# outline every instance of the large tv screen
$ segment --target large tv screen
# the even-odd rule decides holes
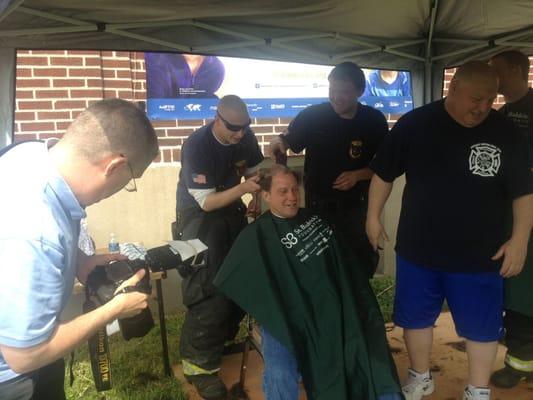
[[[261,118],[282,117],[293,117],[300,111],[310,105],[328,101],[328,82],[327,77],[333,66],[328,66],[238,58],[170,53],[145,53],[147,89],[147,109],[149,117],[155,120],[196,119],[211,118],[214,114],[219,97],[229,94],[235,94],[243,98],[248,106],[251,117]],[[410,72],[363,69],[367,82],[364,94],[359,100],[386,113],[401,114],[413,108]]]

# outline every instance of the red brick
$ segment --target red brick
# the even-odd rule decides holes
[[[179,149],[172,149],[172,158],[173,162],[180,162],[181,160],[181,149],[177,148]]]
[[[85,57],[84,60],[84,65],[87,66],[100,66],[102,65],[102,61],[101,58],[89,57]]]
[[[23,110],[45,110],[52,109],[52,101],[45,101],[25,100],[21,100],[19,101],[18,102],[18,109]]]
[[[282,117],[281,119],[280,117],[280,124],[287,124],[287,125],[291,122],[293,118],[286,117]]]
[[[268,125],[272,125],[279,124],[280,122],[280,118],[257,118],[256,121],[257,124]]]
[[[24,112],[20,111],[16,111],[15,114],[15,121],[31,121],[35,120],[35,113],[33,112],[28,112],[30,111]]]
[[[116,76],[117,71],[110,69],[102,69],[103,77],[106,78],[115,78]]]
[[[271,126],[252,126],[252,130],[256,133],[274,133],[274,126],[270,125]]]
[[[103,81],[102,79],[92,78],[94,79],[89,78],[88,80],[87,78],[87,87],[92,88],[99,87],[97,88],[102,88],[103,86]]]
[[[158,163],[161,162],[161,151],[159,151],[158,154],[153,161],[154,163]]]
[[[21,126],[20,127],[21,131],[54,131],[55,127],[53,122],[24,122],[19,125]]]
[[[60,139],[63,135],[62,133],[41,133],[43,134],[39,134],[39,139],[45,139],[56,138]]]
[[[117,68],[126,69],[130,69],[130,64],[129,60],[119,60],[115,59],[103,58],[102,60],[102,64],[104,68],[112,68],[119,69]]]
[[[104,98],[117,98],[118,96],[118,92],[117,90],[109,89],[104,89]]]
[[[131,80],[114,80],[109,79],[105,80],[105,87],[108,88],[127,88],[131,89],[132,85],[132,84]],[[116,71],[119,72],[121,71]]]
[[[133,79],[138,80],[146,80],[146,72],[144,71],[135,70],[134,72],[133,70]],[[123,72],[125,72],[124,70]]]
[[[132,74],[131,70],[117,70],[116,73],[117,78],[121,78],[132,79]]]
[[[17,50],[17,55],[27,55],[31,54],[31,50]]]
[[[32,75],[32,68],[23,68],[17,67],[16,72],[16,76],[19,77],[31,77]]]
[[[100,77],[102,73],[101,69],[99,68],[69,68],[68,73],[69,77]]]
[[[55,123],[56,129],[54,130],[59,131],[66,131],[66,130],[71,123],[71,121],[59,121]]]
[[[34,98],[34,94],[33,90],[16,90],[16,99],[23,99]]]
[[[177,124],[177,121],[175,120],[152,120],[151,122],[155,129],[156,128],[175,128]]]
[[[65,54],[65,50],[33,50],[32,49],[31,54],[36,55],[63,55]]]
[[[66,77],[67,73],[67,72],[66,68],[34,68],[33,71],[34,76],[39,77]]]
[[[38,112],[37,114],[38,116],[38,120],[59,120],[70,119],[71,117],[70,112],[68,111],[44,111],[42,112]]]
[[[68,110],[75,109],[85,109],[87,106],[87,102],[83,100],[62,100],[60,101],[55,101],[54,105],[54,109],[56,110],[60,110],[64,109]]]
[[[176,129],[167,129],[166,132],[167,136],[172,137],[186,137],[188,136],[195,131],[194,129],[190,128],[180,128]]]
[[[36,90],[35,95],[36,98],[58,98],[60,99],[64,98],[68,98],[68,90],[55,90],[51,89],[53,90]]]
[[[53,86],[56,87],[84,87],[86,84],[84,79],[54,79],[53,82]]]
[[[103,98],[103,94],[102,90],[92,89],[74,89],[70,90],[70,97],[73,98],[97,98],[101,99]]]
[[[48,79],[34,79],[30,78],[18,79],[17,77],[16,82],[16,87],[29,87],[33,88],[42,87],[50,87],[50,80]]]
[[[74,55],[89,56],[100,55],[100,51],[94,50],[67,50],[67,55]]]
[[[117,97],[123,99],[131,101],[133,98],[133,94],[131,90],[127,91],[121,90],[123,91],[118,91],[118,93]]]
[[[29,140],[35,140],[37,139],[37,135],[35,134],[23,133],[25,134],[20,133],[16,133],[14,136],[14,142],[16,143]]]
[[[51,65],[72,66],[82,66],[83,64],[83,58],[81,57],[74,57],[70,56],[68,57],[51,57],[50,59],[50,63]]]
[[[173,138],[172,139],[166,138],[159,138],[159,145],[162,147],[169,147],[180,146],[182,143],[181,139],[177,139]]]
[[[18,66],[44,66],[49,65],[49,62],[47,57],[36,57],[26,56],[22,57],[18,56],[16,61]]]
[[[200,127],[204,125],[204,120],[199,119],[201,120],[182,120],[176,121],[179,128],[180,127]]]
[[[172,154],[170,149],[164,149],[159,152],[161,152],[163,156],[162,158],[164,163],[171,162],[172,160]]]
[[[130,57],[130,53],[126,51],[114,51],[113,53],[113,57]]]

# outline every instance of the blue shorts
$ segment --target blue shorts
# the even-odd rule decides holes
[[[499,340],[503,333],[503,280],[498,271],[483,273],[452,273],[415,265],[397,255],[396,290],[393,320],[396,325],[408,329],[421,329],[433,326],[441,311],[444,299],[446,299],[454,321],[457,334],[469,340],[480,342],[489,342]]]

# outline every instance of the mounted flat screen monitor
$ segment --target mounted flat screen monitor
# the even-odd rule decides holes
[[[251,117],[258,118],[293,117],[300,111],[310,105],[328,101],[328,75],[333,67],[329,66],[238,58],[169,53],[145,53],[147,94],[147,113],[152,120],[201,119],[213,117],[218,99],[227,94],[236,94],[245,100]],[[363,69],[366,77],[366,89],[359,101],[376,108],[384,113],[401,114],[413,108],[410,73],[405,71],[391,71]]]

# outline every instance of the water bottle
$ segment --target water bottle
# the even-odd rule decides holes
[[[111,233],[110,238],[110,240],[108,244],[108,251],[111,253],[119,253],[120,251],[120,247],[118,242],[116,238],[114,233]]]

